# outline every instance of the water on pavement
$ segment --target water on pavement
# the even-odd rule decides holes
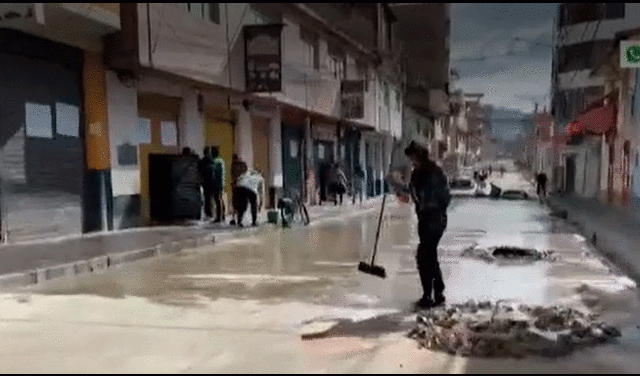
[[[60,357],[95,357],[95,369],[119,372],[204,372],[372,372],[502,372],[523,371],[515,360],[496,364],[488,360],[461,360],[451,356],[417,349],[414,342],[402,337],[415,321],[412,306],[421,293],[414,257],[417,242],[416,223],[411,206],[391,201],[385,216],[376,263],[387,270],[386,280],[357,272],[357,263],[371,256],[378,217],[374,212],[318,222],[307,228],[282,229],[265,225],[257,237],[240,236],[231,241],[152,260],[129,264],[107,273],[57,280],[20,293],[5,295],[1,329],[5,338],[28,338],[17,344],[37,348],[52,365]],[[595,255],[595,251],[573,228],[554,218],[536,201],[501,201],[486,199],[455,199],[449,211],[449,227],[442,240],[440,257],[448,303],[461,303],[471,299],[511,300],[533,305],[562,304],[594,310],[621,327],[623,336],[619,343],[573,356],[584,361],[564,364],[558,372],[576,370],[591,372],[614,362],[603,354],[614,351],[620,364],[609,370],[629,370],[634,364],[629,354],[638,354],[637,337],[638,295],[632,282],[617,273]],[[552,250],[559,261],[507,265],[491,264],[459,257],[463,249],[473,244],[480,246],[510,245]],[[313,320],[331,322],[324,338],[302,341],[299,330]],[[17,350],[5,360],[22,371],[39,370],[37,362],[27,363]],[[69,360],[54,370],[74,372],[84,368]],[[529,359],[541,373],[553,370],[555,366]],[[108,361],[130,357],[116,366]],[[97,333],[89,339],[89,328],[97,328]],[[591,289],[575,292],[586,283]],[[137,347],[135,338],[147,340]]]

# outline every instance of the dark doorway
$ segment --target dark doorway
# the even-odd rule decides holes
[[[304,179],[302,170],[303,164],[303,156],[302,143],[304,136],[304,128],[301,126],[289,125],[282,123],[282,145],[283,177],[284,192],[285,196],[298,195],[302,197]]]
[[[318,181],[320,190],[320,201],[327,201],[327,182],[329,169],[334,160],[334,153],[333,149],[334,143],[329,141],[320,141],[318,140],[314,142],[314,158],[316,162],[315,168],[317,172]]]
[[[572,195],[575,191],[575,185],[576,165],[575,156],[568,156],[566,159],[566,192]]]

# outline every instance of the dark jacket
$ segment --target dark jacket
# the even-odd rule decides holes
[[[212,189],[215,185],[215,172],[214,159],[210,156],[204,156],[198,163],[198,169],[200,173],[202,185],[208,189]]]
[[[547,181],[547,177],[546,174],[542,173],[538,175],[537,176],[537,183],[541,185],[545,185]]]
[[[411,181],[408,186],[389,181],[389,183],[398,193],[411,194],[413,200],[416,206],[416,212],[418,216],[425,214],[431,214],[436,212],[445,213],[448,206],[451,200],[447,179],[441,168],[431,161],[413,170],[411,177]]]
[[[419,216],[424,213],[439,212],[445,212],[450,203],[451,198],[448,185],[447,179],[441,168],[432,162],[423,165],[413,170],[411,177],[410,189],[412,197],[416,206],[416,211]]]

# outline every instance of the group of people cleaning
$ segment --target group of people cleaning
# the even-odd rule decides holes
[[[258,209],[262,206],[264,195],[264,179],[261,173],[252,169],[248,169],[247,164],[234,154],[232,158],[231,171],[231,178],[233,217],[230,224],[239,227],[243,227],[243,218],[249,206],[251,207],[252,226],[256,226]],[[203,151],[203,156],[198,163],[198,168],[204,199],[204,212],[205,220],[213,219],[214,224],[225,221],[225,207],[223,197],[223,192],[226,185],[225,179],[226,173],[224,160],[219,153],[219,148],[215,146],[210,147],[206,146]],[[183,149],[183,155],[191,154],[189,148]],[[213,216],[213,204],[215,204],[215,220]]]
[[[260,172],[248,168],[246,163],[240,159],[238,155],[234,153],[231,166],[231,176],[232,200],[234,217],[229,224],[243,228],[243,218],[250,205],[251,211],[252,226],[257,226],[257,211],[262,207],[264,198],[264,178]],[[221,157],[217,146],[206,146],[203,151],[203,156],[198,163],[198,168],[204,199],[204,212],[205,220],[211,220],[215,223],[225,222],[225,206],[223,198],[223,192],[226,186],[225,177],[225,160]],[[365,175],[360,165],[355,165],[352,186],[348,181],[339,161],[332,164],[327,172],[326,179],[327,191],[336,205],[343,205],[343,196],[351,189],[353,204],[358,198],[362,203],[363,197],[363,191],[362,186]],[[193,155],[191,149],[183,148],[183,155]],[[212,211],[215,204],[215,219]]]

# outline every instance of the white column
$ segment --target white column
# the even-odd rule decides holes
[[[282,156],[281,117],[280,108],[276,108],[270,121],[270,169],[271,175],[269,180],[271,187],[279,188],[283,188],[283,177]]]
[[[250,168],[254,168],[253,161],[253,134],[252,130],[253,128],[250,113],[244,109],[244,107],[235,108],[237,115],[237,120],[235,132],[235,148],[236,152],[239,156]]]
[[[601,147],[600,170],[600,191],[606,191],[608,187],[608,176],[609,154],[609,149],[604,135],[602,135],[601,142]]]
[[[179,147],[190,147],[196,154],[201,154],[204,147],[205,139],[205,127],[204,116],[199,113],[197,105],[198,97],[198,93],[193,90],[186,90],[183,94],[183,105],[181,111],[179,122],[181,138]]]

